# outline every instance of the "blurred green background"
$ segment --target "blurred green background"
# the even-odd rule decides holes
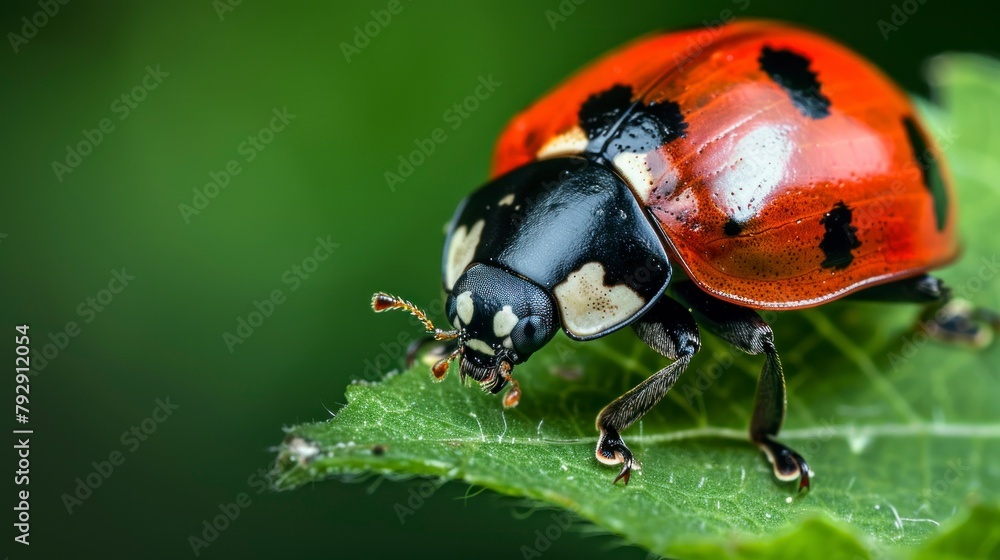
[[[737,15],[786,19],[823,31],[865,54],[911,91],[924,94],[921,61],[946,50],[996,53],[1000,5],[935,0],[823,2],[749,0],[693,2],[512,1],[477,4],[402,1],[387,25],[372,23],[389,1],[291,3],[249,2],[4,2],[1,27],[9,43],[0,49],[3,133],[0,250],[2,329],[30,323],[35,369],[31,382],[31,546],[8,546],[10,557],[187,557],[193,553],[189,536],[203,537],[204,522],[220,514],[219,505],[243,501],[236,518],[198,553],[206,557],[321,557],[413,555],[514,558],[552,519],[522,503],[448,483],[400,524],[394,505],[407,503],[422,481],[329,483],[285,493],[262,492],[258,471],[269,467],[283,425],[326,418],[342,404],[344,387],[373,364],[386,371],[400,365],[393,340],[417,333],[403,318],[374,316],[367,303],[373,290],[388,290],[425,305],[439,298],[441,229],[462,196],[485,179],[494,138],[510,116],[598,54],[644,33]],[[643,558],[645,553],[606,535],[559,539],[547,555]],[[390,189],[383,175],[440,126],[448,136],[403,182]],[[455,128],[444,113],[490,75],[500,86]],[[240,344],[223,339],[277,289],[284,297]],[[892,22],[895,9],[917,10],[885,38],[877,21]],[[66,501],[89,475],[101,485],[78,503]],[[151,420],[159,398],[178,406],[161,424]],[[326,261],[312,261],[319,237],[335,245]],[[94,472],[115,451],[123,460],[107,477]],[[135,278],[122,289],[110,280],[121,270]],[[4,504],[10,522],[15,488],[7,486]],[[356,43],[356,26],[378,34]],[[64,335],[69,320],[78,324],[77,336]],[[126,434],[135,425],[146,440]],[[229,182],[217,192],[206,183]],[[225,173],[233,159],[240,173]]]

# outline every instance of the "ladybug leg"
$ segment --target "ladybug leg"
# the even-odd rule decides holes
[[[406,351],[405,360],[406,367],[410,368],[415,362],[419,353],[426,348],[430,348],[428,352],[421,358],[423,362],[431,365],[448,356],[457,348],[458,344],[457,340],[438,340],[431,333],[418,338],[409,344]]]
[[[929,275],[922,275],[916,277],[904,279],[871,287],[854,293],[847,297],[853,299],[871,301],[907,303],[922,303],[929,304],[947,302],[951,297],[951,290],[939,279]]]
[[[700,347],[700,341],[698,327],[690,313],[677,302],[663,295],[655,306],[645,313],[633,327],[639,338],[663,356],[674,360],[671,364],[663,368],[605,407],[598,416],[596,423],[600,433],[595,455],[602,464],[623,466],[614,481],[623,480],[627,486],[633,468],[638,470],[640,466],[622,439],[620,432],[626,429],[658,403],[673,385]]]
[[[809,490],[811,470],[802,456],[775,439],[784,421],[786,408],[786,393],[782,367],[775,347],[771,328],[755,311],[713,298],[699,289],[692,282],[680,282],[674,285],[674,292],[691,307],[700,325],[744,352],[752,355],[765,354],[765,362],[758,379],[753,416],[750,423],[750,438],[764,453],[774,469],[775,476],[782,481],[800,480],[799,491]]]
[[[852,299],[869,301],[925,304],[926,308],[920,319],[921,326],[931,336],[944,342],[965,344],[978,348],[986,346],[992,337],[990,330],[982,328],[982,324],[988,324],[994,331],[1000,329],[1000,315],[991,310],[973,307],[966,301],[952,298],[952,291],[942,280],[928,275],[923,275],[869,288],[851,295]]]

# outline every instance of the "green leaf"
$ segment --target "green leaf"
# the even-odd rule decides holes
[[[514,372],[523,389],[520,407],[503,411],[500,399],[461,385],[454,370],[443,383],[432,383],[425,365],[373,384],[359,383],[347,388],[348,404],[329,421],[292,427],[279,454],[276,487],[286,489],[332,476],[365,472],[442,477],[558,506],[657,553],[682,558],[800,558],[821,551],[826,558],[985,556],[1000,554],[998,523],[1000,496],[1000,343],[979,352],[935,343],[913,326],[917,310],[909,306],[836,302],[819,309],[769,315],[788,378],[788,418],[780,438],[803,454],[815,471],[812,493],[797,496],[794,485],[775,482],[769,465],[745,437],[761,358],[745,357],[712,337],[663,403],[623,435],[644,466],[627,487],[610,484],[618,471],[594,460],[595,416],[605,404],[666,363],[626,330],[596,342],[575,343],[561,335]],[[996,264],[1000,251],[995,212],[1000,206],[1000,67],[989,59],[954,55],[933,60],[929,70],[944,109],[921,104],[944,147],[959,189],[965,253],[958,263],[940,273],[961,295],[979,305],[1000,310]]]

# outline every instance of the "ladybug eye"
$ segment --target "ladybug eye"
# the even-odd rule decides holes
[[[519,321],[510,334],[512,342],[520,360],[522,361],[540,348],[548,341],[552,335],[540,316],[528,316]]]

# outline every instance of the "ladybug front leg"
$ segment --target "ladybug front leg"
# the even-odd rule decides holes
[[[750,438],[765,454],[774,469],[775,476],[781,481],[800,480],[799,490],[809,490],[811,472],[805,460],[795,451],[774,439],[782,427],[786,409],[786,395],[784,378],[780,361],[774,345],[772,329],[755,311],[713,298],[689,282],[681,282],[674,285],[674,292],[693,309],[699,324],[744,352],[752,355],[765,354],[765,362],[758,379],[753,416],[750,425]]]
[[[597,417],[597,428],[601,431],[596,450],[597,460],[608,465],[622,464],[621,472],[613,481],[623,480],[627,486],[633,468],[639,469],[639,465],[621,437],[620,432],[626,429],[658,403],[674,384],[700,346],[698,327],[690,313],[677,302],[665,295],[632,326],[639,338],[660,354],[675,361],[663,368],[605,407]]]

